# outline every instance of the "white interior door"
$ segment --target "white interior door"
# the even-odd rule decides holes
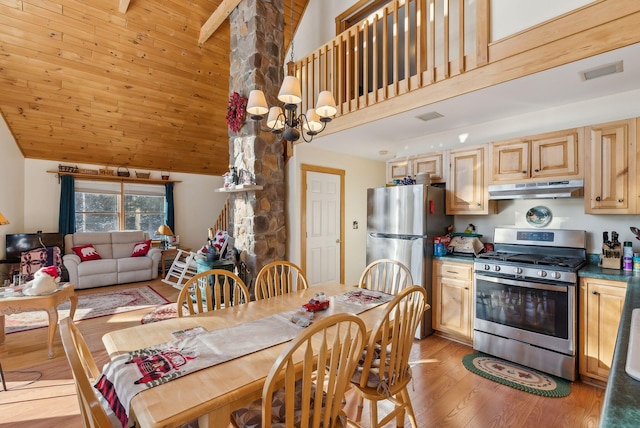
[[[340,246],[341,190],[341,176],[336,174],[307,171],[306,180],[307,184],[306,193],[306,273],[310,286],[329,282],[339,282],[341,269]]]

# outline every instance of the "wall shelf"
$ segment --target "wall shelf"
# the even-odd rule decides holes
[[[88,174],[65,172],[54,170],[49,170],[46,172],[56,174],[60,176],[69,175],[79,179],[99,181],[124,182],[131,183],[142,183],[158,185],[170,182],[174,183],[178,183],[181,181],[171,180],[153,179],[147,178],[125,177],[114,175]]]
[[[246,191],[261,190],[263,189],[263,186],[259,185],[238,185],[233,188],[234,189],[226,188],[219,188],[215,189],[215,192],[225,193],[246,192]]]

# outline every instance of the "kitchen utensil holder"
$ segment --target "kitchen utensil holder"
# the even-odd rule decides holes
[[[600,267],[604,268],[615,269],[621,269],[622,255],[622,248],[621,244],[611,246],[604,244],[602,246],[602,252],[600,255]]]

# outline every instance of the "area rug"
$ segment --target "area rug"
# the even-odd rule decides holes
[[[149,286],[142,286],[131,288],[125,288],[89,294],[78,295],[78,304],[75,314],[74,321],[83,320],[122,313],[162,305],[170,302]],[[44,327],[48,327],[48,317],[46,311],[31,311],[5,316],[5,333],[12,333]],[[69,315],[70,307],[69,302],[65,302],[58,307],[59,319]]]
[[[488,355],[479,352],[463,356],[463,365],[470,371],[481,376],[504,385],[533,394],[548,397],[564,397],[570,394],[570,387],[568,382],[563,379],[559,378]]]

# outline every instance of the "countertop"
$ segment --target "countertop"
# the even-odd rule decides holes
[[[600,428],[628,428],[640,426],[640,382],[628,376],[625,371],[631,320],[632,309],[640,307],[640,273],[639,274],[625,275],[628,279],[628,285],[614,352],[612,364],[607,384],[600,420]]]

